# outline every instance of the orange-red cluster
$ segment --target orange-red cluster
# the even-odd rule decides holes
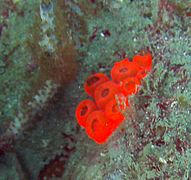
[[[147,54],[141,55],[135,55],[131,63],[127,58],[115,63],[111,71],[111,79],[103,73],[97,73],[89,76],[86,81],[84,85],[85,92],[95,100],[87,99],[80,102],[76,109],[76,118],[80,126],[85,128],[87,135],[96,142],[100,144],[105,142],[112,133],[120,124],[124,120],[124,116],[122,113],[123,110],[128,107],[128,96],[135,94],[138,90],[142,80],[152,68],[152,57],[150,52],[145,53]]]

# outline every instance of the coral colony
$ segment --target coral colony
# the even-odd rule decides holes
[[[81,127],[85,128],[87,135],[94,141],[99,144],[105,143],[109,137],[124,120],[125,118],[123,114],[124,110],[129,107],[128,98],[130,96],[137,93],[141,84],[141,80],[146,77],[146,76],[152,68],[152,56],[150,52],[145,52],[147,53],[135,55],[132,62],[126,58],[118,62],[116,62],[111,70],[111,79],[103,73],[96,73],[88,77],[84,85],[85,92],[94,100],[88,99],[84,100],[80,102],[76,109],[76,117],[77,121]]]

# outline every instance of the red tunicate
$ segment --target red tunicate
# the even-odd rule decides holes
[[[119,82],[128,77],[135,77],[139,71],[140,69],[135,63],[131,62],[126,58],[126,59],[120,61],[115,63],[111,71],[111,76],[113,81],[118,82]]]
[[[138,90],[140,85],[140,81],[135,77],[129,77],[131,78],[126,78],[122,81],[121,86],[121,92],[126,96],[134,94],[136,94]]]
[[[101,73],[97,73],[89,76],[84,85],[84,89],[88,95],[94,98],[95,103],[91,100],[85,100],[81,102],[78,106],[76,110],[76,116],[78,123],[86,129],[87,135],[97,143],[100,144],[105,143],[107,140],[121,123],[125,120],[124,112],[129,106],[128,100],[128,96],[132,95],[137,93],[140,87],[143,78],[151,71],[152,65],[152,56],[150,52],[145,53],[136,55],[131,62],[126,58],[118,62],[116,62],[111,70],[111,81],[105,74]],[[102,32],[105,36],[110,36],[110,32],[108,31]],[[92,38],[95,38],[97,30],[95,30]],[[125,56],[126,54],[122,55]],[[147,106],[147,104],[144,105]]]
[[[79,125],[85,128],[86,126],[86,121],[88,117],[91,112],[97,109],[96,105],[92,100],[88,99],[81,101],[78,105],[76,109],[76,113],[75,111],[77,122],[78,120]]]
[[[101,73],[96,73],[94,74],[89,76],[85,82],[84,87],[85,91],[88,95],[93,97],[94,96],[94,92],[96,88],[97,87],[102,84],[106,82],[107,81],[109,81],[109,79],[105,74]]]
[[[115,83],[112,81],[108,81],[98,86],[95,90],[94,97],[97,105],[100,109],[104,109],[106,104],[107,104],[108,101],[115,97],[115,95],[119,90],[119,86]]]
[[[92,112],[88,117],[86,127],[86,132],[89,137],[99,144],[101,144],[105,142],[107,140],[109,131],[107,128],[107,120],[104,115],[103,111],[99,110]]]

